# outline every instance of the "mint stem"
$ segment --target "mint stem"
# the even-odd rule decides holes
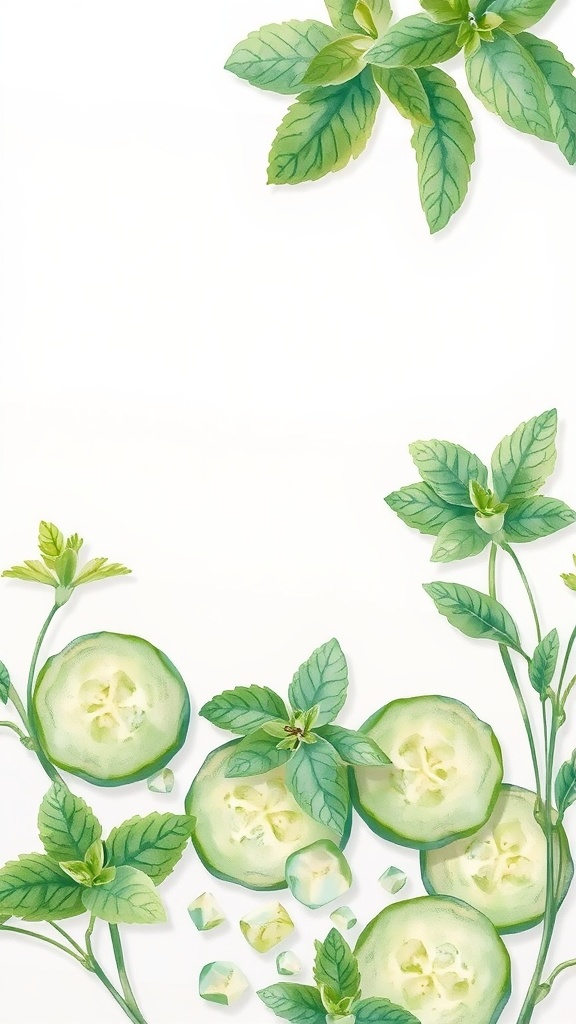
[[[121,985],[125,1000],[132,1010],[141,1016],[141,1012],[136,1001],[127,973],[118,925],[114,924],[109,924],[109,928],[114,954],[116,964]]]
[[[46,756],[39,741],[34,719],[33,698],[37,663],[42,645],[53,618],[59,609],[59,605],[54,603],[41,629],[36,642],[32,657],[28,676],[27,693],[27,709],[26,713],[29,732],[35,743],[35,751],[42,766],[51,780],[58,783],[67,788],[65,781]]]

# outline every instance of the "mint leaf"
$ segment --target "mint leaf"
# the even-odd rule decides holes
[[[9,569],[2,572],[2,577],[13,578],[28,582],[34,582],[55,587],[58,585],[58,579],[38,560],[25,560],[23,564],[18,566],[14,566]]]
[[[372,998],[361,1001],[354,1009],[356,1024],[419,1024],[418,1020],[410,1012],[403,1008],[390,1003],[387,999]]]
[[[264,1004],[278,1016],[297,1024],[325,1024],[326,1013],[319,993],[315,987],[289,983],[281,982],[260,990],[256,993]]]
[[[468,4],[467,0],[420,0],[420,5],[437,23],[445,23],[465,20],[468,13]]]
[[[87,583],[91,583],[119,576],[130,574],[132,570],[118,563],[110,563],[107,558],[98,557],[87,562],[75,577],[72,582],[73,588]]]
[[[538,495],[521,501],[511,507],[505,517],[504,530],[507,540],[516,543],[530,542],[553,534],[573,524],[576,520],[576,513],[563,502],[557,499]]]
[[[38,545],[40,552],[47,560],[47,564],[52,567],[53,560],[61,554],[65,547],[64,537],[60,530],[52,523],[41,521],[39,526]]]
[[[357,24],[369,35],[375,39],[385,31],[389,24],[392,18],[392,11],[390,0],[359,0],[355,4],[353,11],[353,17]]]
[[[445,563],[474,556],[482,552],[490,540],[490,536],[478,526],[473,515],[457,517],[444,525],[438,536],[432,552],[431,561]]]
[[[576,751],[572,755],[571,761],[564,762],[559,771],[555,783],[555,796],[557,809],[561,817],[570,806],[576,802],[576,769],[575,765]]]
[[[529,666],[529,677],[532,685],[542,698],[544,697],[548,688],[552,682],[556,668],[559,654],[559,638],[557,630],[553,628],[540,642],[536,648]]]
[[[153,812],[145,817],[135,816],[113,829],[106,841],[106,865],[119,867],[126,866],[136,868],[147,875],[157,885],[161,884],[172,871],[180,859],[191,836],[194,820],[190,816]]]
[[[91,845],[101,837],[101,826],[94,814],[83,799],[71,793],[66,787],[59,783],[54,783],[40,804],[38,820],[39,835],[48,856],[57,862],[66,861],[83,861]]]
[[[162,902],[151,879],[141,871],[129,866],[119,866],[113,880],[105,884],[82,889],[82,900],[85,908],[93,915],[110,923],[141,924],[152,924],[166,921],[166,915]]]
[[[0,660],[0,700],[3,704],[7,704],[9,698],[11,682],[10,676],[7,667]]]
[[[338,86],[321,87],[302,93],[288,111],[279,127],[270,152],[268,178],[269,184],[292,184],[319,179],[328,173],[341,169],[363,152],[372,131],[381,96],[375,84],[370,69],[365,69],[362,73],[350,81]]]
[[[327,44],[312,60],[302,80],[306,87],[337,85],[348,81],[357,76],[363,69],[365,65],[363,54],[370,44],[370,40],[365,35],[357,34],[340,38]]]
[[[530,134],[546,141],[554,141],[549,108],[546,95],[546,82],[541,72],[527,51],[515,37],[500,30],[495,30],[493,41],[482,41],[478,49],[466,59],[466,73],[471,90],[488,110],[499,115],[506,124],[522,132]],[[503,501],[505,497],[497,491]]]
[[[311,61],[326,45],[339,37],[336,30],[315,20],[293,21],[266,25],[249,34],[247,38],[236,45],[226,63],[224,68],[258,88],[284,94],[300,92],[303,77]],[[352,31],[357,31],[356,25]]]
[[[406,486],[390,494],[384,499],[388,505],[399,517],[408,526],[416,529],[423,534],[437,536],[445,524],[460,516],[467,515],[467,509],[452,505],[440,498],[428,484],[423,482]]]
[[[333,746],[322,737],[318,737],[315,744],[302,744],[296,751],[286,767],[286,784],[301,808],[313,818],[333,830],[339,835],[343,835],[348,819],[350,802],[346,769],[342,764]]]
[[[387,68],[374,66],[373,70],[374,78],[378,86],[382,89],[401,115],[417,124],[432,125],[429,100],[416,71],[411,68]]]
[[[384,67],[423,67],[445,61],[454,56],[460,49],[458,42],[459,24],[436,24],[425,14],[417,14],[402,19],[390,28],[367,54],[368,63]]]
[[[556,0],[494,0],[487,8],[487,12],[499,15],[503,20],[503,29],[511,33],[519,33],[540,21],[553,5]]]
[[[316,728],[334,720],[346,701],[348,682],[348,670],[346,660],[339,643],[336,639],[332,639],[313,652],[309,659],[302,664],[294,676],[288,692],[290,704],[294,710],[305,711],[317,706],[318,712],[314,723]]]
[[[485,488],[487,484],[488,471],[478,457],[459,445],[450,442],[432,439],[428,441],[418,441],[411,444],[409,450],[413,460],[423,480],[430,485],[439,497],[450,504],[468,508],[472,507],[469,491],[470,481],[476,480]]]
[[[471,167],[475,159],[475,136],[472,126],[472,116],[467,104],[452,78],[438,68],[421,68],[416,72],[427,98],[430,112],[429,123],[415,123],[412,146],[416,153],[421,204],[432,234],[443,228],[462,205],[466,196],[471,176]]]
[[[228,761],[226,773],[226,778],[238,778],[263,774],[282,765],[293,756],[293,749],[278,749],[278,738],[271,735],[261,730],[239,741],[234,747]]]
[[[539,38],[528,33],[523,33],[518,36],[518,40],[538,67],[543,75],[546,83],[546,96],[550,111],[552,128],[555,140],[569,164],[574,165],[576,161],[576,80],[573,73],[574,68],[553,43]]]
[[[390,760],[381,748],[369,737],[359,732],[332,725],[326,725],[315,731],[332,745],[341,759],[344,763],[353,765],[376,766],[389,764]]]
[[[81,887],[61,870],[48,856],[39,854],[21,855],[17,861],[10,861],[0,869],[0,913],[20,918],[27,921],[42,921],[59,920],[76,916],[84,912],[81,896]]]
[[[335,29],[337,29],[339,34],[358,32],[359,24],[355,15],[357,4],[357,0],[325,0],[325,4],[331,22]]]
[[[492,472],[495,491],[500,501],[509,503],[534,495],[543,485],[554,469],[556,458],[557,413],[554,409],[545,412],[519,425],[512,434],[503,438],[494,451],[492,458]],[[506,525],[510,518],[510,510],[506,518]]]
[[[278,719],[288,719],[288,713],[283,700],[272,690],[267,687],[252,685],[248,687],[239,686],[232,690],[226,690],[205,704],[200,710],[199,714],[218,727],[243,735],[255,732],[267,722]]]
[[[356,957],[340,933],[334,927],[328,934],[324,942],[315,941],[316,956],[313,971],[314,980],[319,987],[326,986],[335,992],[339,998],[357,998],[360,988],[360,975]]]
[[[433,600],[439,612],[454,626],[467,636],[474,638],[489,639],[517,650],[521,647],[516,625],[507,610],[496,600],[472,588],[459,584],[439,582],[424,584],[424,590]]]

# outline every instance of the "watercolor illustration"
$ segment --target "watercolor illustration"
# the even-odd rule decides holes
[[[279,185],[313,181],[344,167],[365,150],[383,97],[412,125],[421,204],[432,233],[442,230],[461,206],[468,191],[476,143],[469,106],[453,79],[437,66],[463,52],[469,88],[485,107],[514,129],[558,146],[569,164],[576,164],[576,82],[571,65],[555,44],[528,31],[548,13],[555,0],[419,0],[422,11],[394,22],[390,0],[325,0],[331,25],[314,19],[265,25],[234,46],[225,68],[258,88],[297,97],[280,124],[269,155],[268,183]]]
[[[38,540],[40,556],[6,570],[3,576],[51,588],[53,601],[32,653],[25,701],[5,666],[0,664],[0,698],[15,716],[0,723],[3,737],[13,734],[49,777],[50,786],[37,813],[40,851],[15,856],[0,869],[0,935],[49,944],[97,977],[132,1024],[148,1024],[126,969],[120,926],[161,923],[167,916],[159,890],[191,841],[201,862],[220,884],[270,891],[270,902],[249,907],[237,925],[252,950],[265,955],[288,941],[294,929],[293,908],[329,908],[332,927],[309,951],[314,985],[291,981],[304,967],[289,947],[276,952],[277,983],[256,990],[261,1002],[278,1017],[299,1024],[491,1024],[499,1021],[515,984],[505,936],[539,927],[541,946],[516,1024],[528,1024],[541,1012],[559,974],[576,965],[576,959],[553,965],[554,928],[573,881],[573,861],[563,820],[576,799],[576,752],[564,760],[558,756],[576,675],[570,675],[576,628],[564,643],[554,627],[544,631],[538,602],[515,547],[547,536],[576,523],[576,513],[561,500],[541,493],[556,464],[557,414],[551,409],[523,423],[496,445],[489,466],[460,445],[442,440],[416,441],[409,448],[420,479],[388,495],[386,504],[405,524],[433,538],[432,562],[442,564],[488,554],[487,591],[440,579],[423,586],[442,616],[468,637],[497,644],[506,680],[513,688],[533,765],[533,789],[520,788],[504,770],[499,738],[466,702],[438,694],[397,694],[356,730],[338,724],[349,690],[348,662],[337,638],[323,643],[296,669],[284,695],[265,685],[240,685],[216,695],[199,710],[202,718],[235,738],[214,748],[195,773],[181,814],[153,812],[121,822],[106,835],[94,811],[72,791],[75,775],[112,799],[115,787],[146,779],[151,792],[169,792],[175,780],[169,762],[186,741],[191,713],[187,684],[167,656],[143,638],[107,632],[79,636],[38,667],[50,623],[81,585],[128,574],[128,568],[99,557],[81,565],[82,540],[42,521]],[[391,865],[379,880],[391,901],[363,927],[353,947],[344,936],[359,923],[352,908],[342,904],[354,875],[345,848],[355,821],[362,819],[384,846],[418,849],[424,895],[402,898],[407,875]],[[204,959],[193,965],[205,1007],[228,1007],[244,996],[253,983],[233,961]],[[499,599],[498,563],[506,559],[520,578],[533,619],[533,638],[521,638],[513,613]],[[190,920],[200,934],[214,931],[227,919],[219,898],[206,891],[188,906]],[[107,929],[118,975],[111,979],[94,952],[93,936]],[[61,922],[84,917],[82,943]],[[567,572],[558,584],[576,591],[576,574]],[[541,717],[538,736],[530,706],[536,701]]]

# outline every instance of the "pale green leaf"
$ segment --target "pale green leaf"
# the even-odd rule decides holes
[[[293,756],[292,749],[278,747],[278,738],[270,735],[262,730],[245,737],[232,748],[225,775],[229,778],[238,778],[263,774],[283,764]]]
[[[253,685],[248,687],[241,686],[225,691],[208,702],[201,708],[199,714],[218,727],[240,734],[249,734],[258,730],[267,722],[279,719],[286,720],[289,714],[281,697],[269,688]]]
[[[467,508],[472,507],[469,490],[469,485],[472,480],[477,480],[484,488],[487,483],[488,471],[479,458],[462,447],[446,441],[433,439],[428,441],[418,441],[408,446],[411,456],[423,480],[431,486],[438,496],[450,504]]]
[[[559,147],[569,164],[576,165],[576,80],[573,73],[575,69],[552,42],[540,39],[528,33],[522,33],[517,38],[539,68],[546,82],[546,91],[554,137]]]
[[[23,564],[18,566],[14,566],[9,569],[2,572],[2,576],[29,582],[35,582],[56,587],[58,584],[58,580],[48,569],[43,563],[38,560],[25,560]]]
[[[468,13],[468,4],[467,0],[420,0],[420,5],[437,23],[446,23],[465,20]]]
[[[471,167],[475,159],[475,136],[472,126],[472,117],[467,104],[453,80],[441,70],[436,68],[421,68],[416,72],[428,101],[430,116],[430,124],[416,123],[412,140],[412,145],[416,153],[421,204],[432,233],[441,230],[462,205],[467,193],[471,175]]]
[[[66,919],[84,913],[84,908],[81,897],[82,890],[80,886],[56,865],[48,856],[39,854],[21,855],[18,860],[9,862],[0,869],[0,913],[20,918],[27,921],[45,921]]]
[[[355,17],[355,12],[357,0],[325,0],[326,7],[330,20],[337,31],[339,35],[357,32],[359,25]]]
[[[432,552],[431,560],[434,562],[445,563],[472,557],[482,552],[490,540],[490,536],[478,526],[472,514],[453,519],[444,526],[438,536]]]
[[[576,520],[576,512],[570,508],[562,501],[540,495],[536,495],[518,502],[511,507],[505,515],[504,528],[505,537],[509,542],[518,543],[530,542],[553,534],[573,524]]]
[[[503,28],[510,33],[520,33],[540,21],[554,4],[556,0],[494,0],[485,8],[490,13],[499,15],[503,20]]]
[[[326,1024],[326,1014],[320,994],[315,987],[291,983],[281,982],[258,991],[257,994],[262,1001],[277,1016],[297,1024]]]
[[[363,152],[372,131],[380,99],[380,95],[370,70],[366,68],[362,73],[350,81],[338,86],[320,87],[303,93],[289,109],[279,128],[270,152],[268,179],[270,184],[296,184],[303,181],[316,180],[329,173],[341,169]]]
[[[365,65],[363,54],[370,44],[370,40],[364,35],[349,35],[330,43],[321,50],[311,62],[303,78],[302,83],[305,87],[310,88],[316,86],[337,85],[349,81],[360,73]]]
[[[362,733],[333,725],[326,725],[318,728],[317,733],[325,739],[332,745],[343,762],[347,764],[369,766],[377,766],[389,764],[390,760],[381,748],[376,744],[374,740]]]
[[[422,481],[402,488],[398,491],[392,493],[385,498],[386,503],[399,517],[408,526],[416,529],[423,534],[437,536],[445,524],[457,518],[468,514],[468,509],[450,504],[438,496],[432,487]]]
[[[341,998],[353,998],[357,996],[360,990],[360,976],[357,960],[350,948],[338,930],[333,928],[329,932],[324,942],[316,941],[315,945],[316,955],[313,970],[314,979],[318,986],[327,986]]]
[[[301,808],[317,821],[341,835],[344,833],[349,813],[349,793],[346,769],[342,764],[332,745],[319,736],[313,745],[301,745],[286,766],[286,784]]]
[[[372,37],[376,38],[386,30],[392,18],[392,11],[390,0],[358,0],[354,8],[354,17],[359,26]]]
[[[82,890],[82,899],[84,906],[91,914],[112,924],[152,924],[166,921],[166,915],[162,902],[151,878],[140,870],[127,866],[119,866],[116,871],[114,879],[105,884]]]
[[[131,570],[118,563],[109,563],[107,558],[103,558],[99,557],[91,560],[84,565],[74,579],[72,585],[76,587],[87,583],[91,583],[110,578],[130,574]]]
[[[529,665],[529,676],[531,684],[541,697],[544,697],[553,680],[559,656],[559,638],[557,630],[553,629],[539,642]]]
[[[53,524],[45,521],[41,521],[39,527],[38,543],[39,549],[42,555],[50,559],[56,558],[65,549],[65,543],[63,533]]]
[[[317,706],[318,712],[315,722],[316,726],[324,725],[334,720],[346,701],[348,682],[348,670],[345,656],[337,640],[332,639],[313,652],[311,656],[299,668],[295,674],[289,688],[289,700],[293,710],[306,711]]]
[[[425,14],[417,14],[405,18],[390,27],[372,49],[368,51],[367,58],[368,63],[386,67],[424,67],[448,60],[459,51],[458,38],[459,26],[450,24],[436,24]]]
[[[303,77],[311,61],[326,45],[339,37],[339,33],[333,28],[315,20],[293,21],[266,25],[257,31],[250,33],[247,38],[236,45],[226,63],[225,68],[258,88],[284,94],[300,92]],[[355,23],[351,31],[357,31],[358,27]]]
[[[101,835],[101,826],[94,814],[83,799],[71,793],[70,789],[59,783],[54,783],[42,801],[39,811],[38,820],[39,835],[47,854],[55,861],[83,861],[90,847]]]
[[[500,500],[508,503],[532,496],[539,490],[553,471],[556,459],[557,412],[553,408],[519,425],[512,434],[503,438],[494,451],[492,458],[492,472],[495,492]]]
[[[147,875],[157,885],[161,884],[173,870],[180,859],[191,836],[194,820],[190,816],[154,812],[144,817],[135,816],[113,829],[105,844],[107,865],[119,867],[126,866],[136,868]]]
[[[439,581],[424,585],[424,590],[433,600],[439,612],[454,626],[467,636],[474,638],[489,639],[517,650],[521,649],[517,627],[507,610],[495,599],[472,588],[460,584],[441,582]]]
[[[382,89],[401,115],[417,124],[431,125],[430,107],[429,100],[415,69],[409,68],[387,68],[373,66],[373,72],[376,83]]]
[[[10,692],[11,681],[8,669],[0,660],[0,702],[7,704],[9,698]]]
[[[509,126],[547,141],[554,141],[549,108],[546,95],[546,84],[543,74],[517,38],[501,30],[495,30],[493,42],[483,41],[476,52],[466,59],[466,73],[471,90],[488,110],[499,115]]]

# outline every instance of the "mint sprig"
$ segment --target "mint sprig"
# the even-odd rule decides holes
[[[348,688],[348,671],[346,659],[337,640],[332,639],[315,650],[295,673],[288,690],[289,706],[272,689],[255,685],[226,690],[205,704],[198,713],[213,724],[241,735],[230,756],[227,771],[228,778],[263,774],[286,763],[286,783],[299,805],[315,819],[342,835],[349,817],[350,803],[346,765],[382,766],[390,763],[389,759],[373,740],[363,734],[332,724],[345,704]]]

